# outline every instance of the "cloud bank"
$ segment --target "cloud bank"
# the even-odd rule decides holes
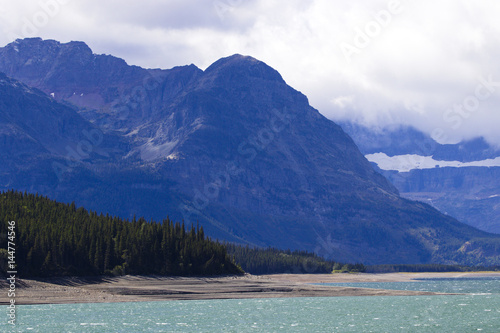
[[[500,122],[500,70],[498,61],[500,53],[500,3],[489,1],[439,1],[391,0],[387,1],[293,0],[285,1],[265,0],[171,0],[139,2],[127,0],[89,1],[61,0],[35,1],[4,2],[0,11],[0,44],[4,45],[17,38],[38,36],[67,42],[73,40],[85,41],[96,53],[112,54],[125,59],[130,64],[153,68],[164,68],[193,63],[203,69],[219,58],[236,53],[250,55],[263,61],[279,71],[288,83],[308,96],[311,104],[327,117],[334,120],[352,119],[363,124],[382,127],[391,124],[412,125],[432,135],[443,144],[481,135],[500,146],[500,133],[497,129]]]

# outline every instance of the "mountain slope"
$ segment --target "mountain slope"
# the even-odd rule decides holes
[[[497,237],[472,228],[438,212],[430,206],[400,198],[397,190],[370,165],[347,134],[309,105],[305,96],[287,85],[279,73],[254,58],[237,55],[221,59],[204,71],[188,66],[165,70],[128,69],[154,85],[141,85],[141,98],[135,98],[137,79],[106,81],[114,72],[122,72],[114,65],[99,67],[90,83],[82,73],[88,64],[75,56],[52,64],[49,72],[41,65],[64,52],[74,54],[82,47],[79,43],[61,43],[29,39],[11,44],[0,50],[0,69],[17,79],[57,96],[69,83],[77,93],[79,84],[93,90],[98,103],[92,108],[90,102],[79,104],[69,97],[60,99],[65,103],[75,103],[79,113],[98,126],[106,135],[122,142],[123,152],[107,162],[89,159],[78,169],[71,169],[60,182],[44,187],[44,176],[32,177],[31,190],[43,189],[43,193],[62,201],[74,201],[91,209],[124,216],[141,215],[161,220],[168,213],[172,219],[202,224],[207,234],[231,241],[256,245],[308,250],[339,260],[369,263],[423,263],[432,262],[489,263],[498,261]],[[70,82],[47,79],[59,72],[75,73]],[[26,184],[10,179],[8,174],[3,177],[12,187],[23,189]],[[110,98],[108,84],[125,94],[117,99]],[[33,68],[31,58],[46,59]],[[44,52],[44,42],[58,46]],[[23,63],[29,63],[30,71],[23,69]],[[94,82],[107,82],[102,87]],[[93,55],[94,60],[103,56]]]
[[[132,126],[136,123],[157,113],[161,104],[168,104],[170,100],[183,91],[183,87],[203,72],[194,65],[173,68],[169,70],[145,69],[135,66],[128,66],[124,60],[108,55],[95,55],[85,43],[79,42],[62,43],[52,40],[43,40],[39,38],[28,38],[22,40],[18,40],[0,49],[0,71],[32,87],[38,88],[58,101],[66,101],[78,107],[82,115],[91,121],[99,123],[105,129],[120,129]],[[101,114],[95,114],[94,110],[100,110]]]
[[[380,130],[367,128],[356,124],[346,122],[340,124],[351,135],[362,151],[399,190],[404,197],[428,203],[445,213],[455,217],[470,225],[489,232],[500,233],[500,150],[488,144],[483,138],[479,138],[454,144],[439,144],[431,138],[415,129],[406,127],[390,128]]]
[[[54,187],[71,171],[79,177],[85,165],[89,165],[90,160],[94,166],[106,164],[116,160],[116,155],[122,155],[127,145],[120,138],[105,134],[93,125],[84,119],[73,109],[57,102],[37,89],[31,88],[0,73],[0,155],[3,162],[0,167],[1,178],[0,183],[2,188],[16,187],[20,186],[27,189],[35,187],[41,190],[47,186]]]

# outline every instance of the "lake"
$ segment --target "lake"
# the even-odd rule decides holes
[[[9,330],[5,318],[0,325],[0,331],[17,332],[479,332],[500,332],[500,278],[433,279],[408,282],[337,284],[331,285],[410,290],[423,290],[443,292],[459,292],[465,295],[346,297],[259,299],[235,300],[172,301],[154,302],[73,304],[65,305],[31,305],[19,306],[17,312],[18,321],[15,329]]]

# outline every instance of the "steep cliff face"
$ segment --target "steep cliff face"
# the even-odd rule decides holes
[[[166,216],[189,223],[201,222],[208,234],[222,239],[258,245],[311,250],[333,258],[370,263],[408,263],[462,261],[468,258],[467,251],[456,256],[458,249],[472,238],[481,238],[490,243],[498,239],[439,213],[429,206],[400,198],[397,190],[383,177],[375,172],[351,139],[339,126],[325,118],[310,106],[305,96],[287,85],[279,73],[256,59],[239,55],[221,59],[204,71],[192,66],[179,67],[169,70],[148,70],[128,66],[122,61],[91,54],[82,43],[61,43],[31,39],[13,43],[0,50],[0,70],[17,79],[54,95],[60,102],[71,103],[86,120],[76,127],[98,127],[109,143],[98,146],[115,152],[106,158],[97,153],[86,157],[80,164],[66,168],[63,177],[58,177],[45,163],[25,165],[45,171],[30,177],[30,185],[17,173],[4,173],[0,180],[3,188],[40,190],[58,200],[74,201],[89,208],[128,217],[135,214],[160,219]],[[93,94],[97,102],[75,99],[70,91],[78,92],[84,89]],[[71,158],[59,152],[53,152],[50,157],[70,166]],[[28,144],[18,143],[20,150],[36,149]],[[41,145],[49,152],[53,145],[48,141]],[[46,142],[37,135],[33,135],[36,142]],[[490,254],[490,260],[498,260],[497,254]],[[9,127],[13,121],[2,121]],[[75,144],[82,138],[74,136]]]
[[[450,215],[467,224],[486,231],[500,234],[500,167],[475,167],[453,168],[449,167],[421,170],[414,170],[404,173],[388,171],[387,175],[400,190],[402,195],[410,199],[426,202],[442,212]]]
[[[482,137],[461,142],[456,144],[439,144],[427,135],[415,129],[409,127],[389,128],[382,130],[371,129],[355,124],[346,122],[341,125],[353,138],[362,152],[380,168],[380,172],[392,182],[404,197],[425,202],[465,223],[489,232],[500,233],[500,149],[488,144]],[[424,161],[432,159],[432,163],[426,166]]]

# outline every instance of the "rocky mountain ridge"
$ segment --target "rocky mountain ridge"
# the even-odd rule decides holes
[[[499,260],[494,248],[498,238],[462,224],[426,205],[400,198],[397,189],[372,168],[351,139],[341,128],[310,106],[306,97],[286,84],[278,72],[254,58],[238,55],[220,59],[204,71],[192,65],[165,70],[150,70],[132,66],[109,56],[93,55],[80,42],[63,43],[26,38],[0,49],[0,71],[47,94],[39,98],[40,105],[55,103],[86,123],[81,128],[98,129],[104,140],[96,144],[75,134],[72,145],[77,148],[88,141],[87,150],[95,152],[79,159],[54,151],[43,157],[36,153],[30,161],[19,160],[22,172],[12,167],[0,176],[1,189],[13,188],[40,192],[60,201],[73,201],[90,209],[132,218],[134,214],[160,220],[169,214],[171,219],[202,224],[207,234],[217,238],[252,245],[311,250],[330,258],[368,263],[421,263],[432,262],[491,263]],[[458,251],[466,242],[484,249],[485,257]],[[18,108],[23,108],[24,91],[18,89],[19,99]],[[64,166],[62,173],[53,168],[56,162]],[[11,126],[11,120],[2,118],[2,125]],[[10,135],[5,142],[17,141]],[[11,106],[6,112],[15,112]]]

